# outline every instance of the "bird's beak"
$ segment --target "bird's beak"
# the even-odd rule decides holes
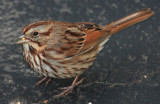
[[[26,36],[23,35],[17,38],[20,39],[15,43],[18,44],[23,44],[29,42],[29,40],[24,37]]]

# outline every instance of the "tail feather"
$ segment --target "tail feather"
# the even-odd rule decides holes
[[[149,9],[151,8],[146,8],[148,9],[144,9],[129,15],[123,18],[109,24],[104,27],[104,30],[108,31],[109,30],[111,34],[111,35],[124,29],[130,26],[142,21],[147,19],[153,15],[154,15],[154,12]]]

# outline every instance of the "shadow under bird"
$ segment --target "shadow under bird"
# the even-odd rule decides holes
[[[109,24],[105,26],[96,24],[95,23],[85,22],[70,23],[70,22],[48,21],[40,21],[27,25],[22,31],[24,35],[20,36],[20,40],[15,43],[19,44],[23,44],[23,55],[25,60],[35,71],[44,76],[45,77],[34,85],[36,86],[48,79],[47,84],[51,81],[52,78],[57,78],[62,79],[71,78],[75,77],[75,78],[71,85],[68,87],[60,88],[64,90],[60,94],[56,95],[58,97],[69,94],[73,89],[76,85],[80,84],[83,80],[78,81],[78,77],[85,71],[87,70],[89,66],[93,63],[96,58],[97,54],[102,50],[103,46],[108,40],[111,35],[124,29],[130,26],[147,19],[155,13],[149,9],[151,8],[147,8],[136,12],[116,21]]]

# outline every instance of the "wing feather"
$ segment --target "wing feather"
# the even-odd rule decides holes
[[[109,38],[110,34],[103,30],[103,26],[95,24],[96,23],[75,23],[72,27],[70,26],[65,32],[65,37],[61,40],[61,44],[57,50],[57,51],[62,52],[64,52],[62,53],[66,55],[64,56],[71,57],[76,56],[84,53],[95,47],[100,44],[108,38]]]

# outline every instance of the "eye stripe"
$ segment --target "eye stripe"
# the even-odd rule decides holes
[[[54,30],[51,28],[47,31],[39,34],[41,35],[45,35],[46,36],[50,35],[50,33]]]

